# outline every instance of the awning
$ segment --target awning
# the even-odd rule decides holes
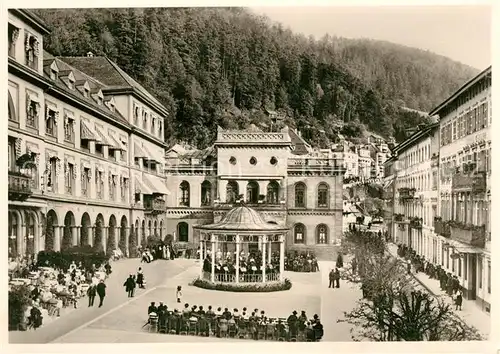
[[[103,131],[96,125],[94,130],[99,138],[100,141],[96,141],[96,145],[97,144],[105,146],[113,146],[113,145],[106,136],[105,136]]]
[[[146,158],[148,157],[144,151],[139,145],[137,142],[134,142],[134,156],[138,158]]]
[[[145,160],[148,161],[150,161],[156,163],[162,163],[163,159],[163,156],[159,156],[159,154],[153,152],[156,152],[154,149],[152,153],[146,146],[143,146],[144,151],[146,154]]]
[[[394,182],[394,179],[390,179],[392,180],[386,182],[383,187],[384,191],[385,190],[392,186]]]
[[[96,141],[98,140],[91,128],[89,127],[88,123],[83,120],[81,120],[81,139],[83,140]]]
[[[143,180],[146,185],[156,194],[170,195],[170,192],[163,181],[158,177],[156,176],[143,174]]]
[[[447,238],[443,238],[444,242],[449,244],[459,253],[475,253],[480,254],[484,252],[484,249],[483,249],[465,244],[455,240]]]
[[[116,139],[111,131],[108,131],[108,137],[110,138],[109,140],[114,144],[108,148],[111,149],[118,150],[122,151],[126,151],[125,150],[121,142],[120,142]]]
[[[152,190],[144,183],[137,177],[135,177],[135,192],[144,194],[149,195],[153,194]]]

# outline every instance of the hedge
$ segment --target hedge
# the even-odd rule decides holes
[[[209,290],[213,290],[231,292],[270,292],[290,290],[292,286],[291,280],[286,279],[282,282],[262,283],[213,283],[207,280],[196,278],[190,285]]]
[[[31,301],[30,298],[30,292],[28,286],[24,285],[19,286],[13,286],[8,295],[8,322],[9,330],[25,330],[25,318],[24,314]]]
[[[90,269],[94,263],[98,267],[108,261],[109,257],[103,252],[96,252],[92,247],[87,245],[88,246],[76,246],[60,252],[52,251],[42,251],[37,254],[37,266],[46,266],[60,268],[66,271],[74,260],[77,265],[80,261],[85,269]]]

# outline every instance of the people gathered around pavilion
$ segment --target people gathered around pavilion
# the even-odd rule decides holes
[[[319,341],[323,336],[323,327],[317,313],[310,319],[303,310],[299,316],[295,310],[286,318],[276,318],[268,316],[263,310],[246,308],[239,309],[235,308],[231,311],[227,308],[207,306],[206,310],[203,306],[184,304],[183,308],[170,308],[162,302],[157,305],[153,301],[148,308],[148,319],[143,327],[148,326],[150,331],[168,334],[186,335],[211,336],[222,338],[231,338],[261,340],[294,341]]]
[[[302,252],[294,251],[292,252],[288,252],[285,257],[285,270],[289,271],[300,272],[315,272],[319,271],[319,267],[318,262],[315,256],[310,252]]]

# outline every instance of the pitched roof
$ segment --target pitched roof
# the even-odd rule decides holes
[[[79,99],[84,101],[95,109],[102,111],[106,114],[112,116],[119,122],[126,125],[129,125],[128,121],[116,110],[112,111],[106,106],[98,105],[93,98],[84,96],[79,90],[71,90],[58,76],[56,80],[51,80],[49,69],[48,67],[44,67],[44,76],[48,79],[54,82],[57,87],[63,90],[72,96],[77,96]],[[58,58],[55,58],[47,52],[44,52],[44,59],[51,59],[55,60],[57,65],[60,69],[60,73],[65,72],[72,72],[77,82],[83,80],[87,81],[92,91],[93,90],[98,90],[105,87],[101,82],[73,67]]]
[[[61,57],[60,59],[73,66],[90,75],[106,85],[109,88],[125,88],[123,87],[134,88],[140,92],[155,104],[164,107],[161,103],[142,86],[121,69],[118,65],[106,57],[98,56],[94,56],[92,57]]]
[[[297,155],[304,155],[308,153],[309,153],[310,145],[306,143],[304,139],[297,134],[293,129],[289,129],[289,131],[288,131],[291,141],[291,142],[294,147],[292,154]]]

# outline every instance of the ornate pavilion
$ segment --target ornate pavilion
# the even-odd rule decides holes
[[[286,236],[289,231],[288,227],[265,221],[258,211],[243,205],[231,209],[222,220],[216,223],[194,226],[195,230],[199,231],[200,247],[200,278],[215,282],[228,282],[233,283],[283,281]],[[274,250],[279,252],[279,269],[274,269],[271,264],[271,258]],[[210,263],[209,273],[204,265]],[[261,254],[261,261],[254,255]]]

